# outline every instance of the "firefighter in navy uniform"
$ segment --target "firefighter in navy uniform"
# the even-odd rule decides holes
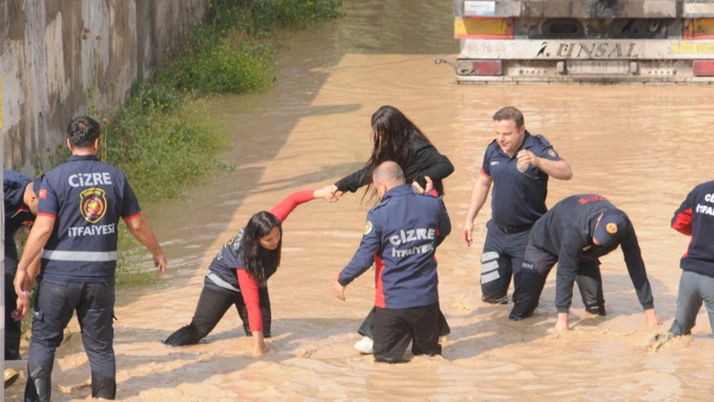
[[[39,186],[39,181],[33,182],[30,178],[9,169],[3,169],[4,207],[5,249],[5,360],[21,360],[20,350],[21,332],[21,323],[13,319],[11,314],[16,308],[17,295],[15,291],[13,283],[19,261],[16,243],[14,237],[20,227],[32,225],[37,214],[38,200],[35,190],[35,185]],[[11,385],[18,377],[17,371],[13,369],[6,369],[4,373],[5,388]],[[39,264],[39,260],[36,260],[35,264]]]
[[[345,300],[344,293],[345,287],[375,263],[376,286],[374,328],[374,361],[393,363],[402,362],[404,353],[411,340],[413,355],[428,355],[441,354],[441,347],[438,343],[439,333],[439,316],[437,264],[434,255],[437,247],[450,232],[451,227],[448,215],[441,200],[430,195],[415,195],[410,184],[405,184],[404,174],[396,163],[388,161],[381,164],[373,173],[373,182],[382,201],[369,211],[364,234],[359,247],[352,260],[340,273],[334,287],[334,293],[338,299]]]
[[[537,221],[531,230],[522,268],[521,281],[509,319],[517,321],[531,316],[536,308],[548,274],[554,265],[558,263],[556,283],[555,303],[558,313],[557,330],[569,330],[568,314],[572,299],[574,281],[577,275],[589,277],[601,283],[599,264],[599,258],[621,247],[627,268],[639,300],[645,312],[647,326],[661,325],[655,311],[652,294],[634,227],[625,213],[617,208],[603,197],[595,194],[582,194],[568,197],[560,201]],[[601,291],[597,296],[599,306],[604,307],[604,299]]]
[[[507,304],[507,295],[512,276],[516,292],[526,245],[531,227],[547,210],[546,203],[549,176],[559,180],[571,180],[572,171],[568,163],[560,157],[546,138],[541,135],[531,135],[526,129],[523,115],[518,109],[508,106],[497,111],[493,117],[496,139],[490,143],[485,152],[480,175],[473,188],[461,237],[469,248],[473,242],[473,222],[486,201],[492,183],[491,206],[491,218],[487,223],[487,233],[482,252],[480,281],[483,301],[492,304]],[[594,306],[597,289],[601,285],[578,279],[582,294],[587,297],[589,307]]]
[[[689,335],[696,322],[697,315],[703,303],[707,311],[712,332],[714,335],[714,180],[697,185],[690,193],[675,212],[671,222],[671,227],[681,233],[692,237],[686,252],[681,258],[680,265],[682,271],[678,292],[676,316],[668,332],[674,336]]]
[[[159,267],[158,277],[166,271],[166,260],[150,226],[142,214],[137,200],[122,171],[99,161],[97,157],[100,139],[100,125],[90,117],[77,117],[69,124],[67,144],[72,153],[69,161],[46,173],[39,188],[39,212],[20,261],[14,283],[19,297],[15,318],[20,319],[28,310],[29,298],[36,274],[28,269],[31,261],[41,255],[41,265],[33,314],[32,332],[28,362],[28,379],[25,391],[25,401],[49,401],[51,394],[51,377],[56,349],[62,342],[64,330],[75,311],[80,325],[84,347],[91,365],[91,393],[94,398],[114,399],[116,392],[116,365],[113,347],[114,279],[117,254],[117,232],[119,219],[123,218],[130,232],[152,252],[155,265]]]

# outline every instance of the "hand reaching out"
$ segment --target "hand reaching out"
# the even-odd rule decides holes
[[[336,186],[330,185],[318,190],[315,190],[313,194],[314,198],[322,198],[329,202],[336,202],[343,193],[338,190]],[[339,195],[336,194],[339,193]]]

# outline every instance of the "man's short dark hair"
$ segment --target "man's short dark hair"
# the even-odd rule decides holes
[[[497,111],[493,116],[493,121],[502,121],[513,120],[518,128],[522,127],[524,124],[524,118],[522,113],[517,108],[510,106],[506,106]]]
[[[100,137],[101,131],[99,123],[93,119],[87,116],[80,116],[71,121],[68,127],[68,137],[70,141],[70,145],[74,148],[87,148],[91,146],[96,139]]]

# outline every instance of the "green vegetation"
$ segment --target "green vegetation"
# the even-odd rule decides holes
[[[145,201],[178,197],[185,186],[194,183],[201,175],[218,167],[227,167],[217,159],[218,153],[226,147],[227,138],[210,118],[204,101],[187,96],[155,84],[135,86],[130,99],[124,109],[123,117],[113,124],[103,126],[101,159],[125,171],[139,200]]]
[[[183,91],[189,90],[204,94],[239,93],[264,89],[273,81],[275,68],[274,55],[276,47],[275,34],[283,29],[294,30],[307,28],[317,23],[339,17],[339,9],[342,4],[342,0],[213,0],[209,5],[209,22],[196,27],[186,45],[166,68],[157,75],[157,81],[169,87]]]

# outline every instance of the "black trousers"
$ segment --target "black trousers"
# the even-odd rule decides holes
[[[116,391],[116,366],[113,345],[114,332],[113,325],[115,295],[114,282],[97,283],[60,281],[44,279],[39,282],[33,313],[32,333],[28,361],[28,379],[25,391],[25,401],[50,401],[51,391],[51,377],[56,349],[63,340],[64,330],[75,312],[79,321],[84,348],[91,366],[92,388],[92,396],[113,399]]]
[[[520,320],[531,316],[536,309],[549,272],[558,261],[558,256],[548,253],[529,244],[526,249],[521,275],[521,281],[518,292],[514,296],[514,306],[509,316],[511,320]],[[578,271],[575,280],[580,291],[583,303],[587,311],[595,314],[606,315],[599,259],[581,261],[578,266]],[[557,287],[555,303],[558,311],[567,311],[572,301],[572,289]]]
[[[358,333],[369,338],[374,339],[374,315],[377,307],[373,307],[359,328]],[[439,336],[445,336],[450,334],[450,328],[443,313],[439,310],[438,322]]]
[[[21,334],[21,322],[13,319],[11,314],[17,307],[16,303],[17,299],[13,283],[18,264],[18,259],[6,256],[5,263],[5,287],[5,340],[4,347],[6,360],[21,360],[20,350]]]
[[[202,291],[191,323],[175,332],[163,342],[172,346],[183,346],[197,343],[212,331],[231,306],[235,306],[242,321],[246,336],[253,336],[250,329],[247,309],[242,294],[226,291],[204,286]],[[261,314],[263,323],[263,334],[266,338],[271,336],[271,310],[268,289],[260,287],[259,292]]]
[[[410,340],[412,343],[412,354],[417,355],[441,355],[441,347],[438,343],[439,334],[438,330],[439,302],[429,305],[406,309],[391,309],[375,308],[374,319],[374,357],[376,362],[398,363],[404,361],[403,357]]]
[[[507,294],[513,276],[514,295],[518,290],[521,268],[530,231],[526,230],[516,233],[505,233],[490,220],[487,224],[488,229],[481,258],[481,272],[480,277],[482,297],[482,301],[493,304],[507,304]]]

